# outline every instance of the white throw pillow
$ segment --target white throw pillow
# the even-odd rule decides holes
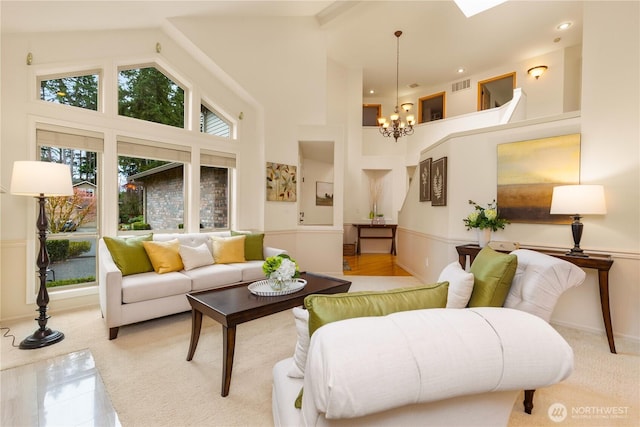
[[[184,266],[184,270],[191,270],[201,266],[210,265],[214,263],[213,257],[205,242],[199,246],[195,247],[181,245],[179,251]]]
[[[292,378],[304,378],[304,374],[310,340],[308,323],[309,315],[309,311],[301,307],[296,307],[292,309],[295,320],[297,335],[297,340],[294,352],[292,365],[287,375]]]
[[[466,308],[472,293],[474,284],[474,278],[473,274],[462,269],[458,261],[456,261],[446,266],[442,271],[438,279],[438,282],[448,281],[449,283],[446,308]]]

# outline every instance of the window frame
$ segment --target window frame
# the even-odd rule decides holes
[[[235,122],[229,118],[227,114],[221,113],[219,109],[211,106],[212,103],[208,102],[204,99],[200,99],[200,109],[199,114],[200,116],[202,107],[206,108],[210,112],[214,114],[229,127],[229,136],[225,137],[205,132],[199,129],[198,130],[200,134],[212,136],[213,137],[222,138],[225,140],[237,140],[236,129],[237,127]],[[200,123],[200,120],[197,121]]]
[[[419,98],[418,103],[418,123],[427,123],[432,121],[439,120],[446,118],[446,91],[436,93],[432,94]],[[423,121],[423,114],[424,102],[435,99],[440,97],[442,101],[442,117],[435,119],[431,118],[431,119],[427,121]]]
[[[99,273],[98,269],[99,257],[97,246],[99,240],[103,235],[102,223],[104,215],[104,172],[104,151],[106,137],[101,131],[86,128],[78,124],[70,125],[66,123],[62,125],[40,118],[29,117],[29,139],[34,142],[30,145],[30,158],[40,161],[40,145],[51,146],[47,144],[39,144],[37,135],[38,131],[44,131],[61,133],[83,137],[102,139],[102,149],[91,148],[97,155],[97,168],[96,177],[98,192],[98,199],[96,203],[96,233],[82,233],[88,236],[95,236],[96,242],[96,282],[87,282],[81,286],[73,285],[63,286],[59,288],[48,288],[48,293],[51,301],[94,295],[98,295],[98,287]],[[30,304],[35,304],[40,282],[34,270],[39,244],[37,237],[36,221],[38,209],[35,197],[32,202],[33,206],[27,212],[26,218],[28,230],[28,236],[26,240],[26,302]],[[64,104],[52,104],[57,106],[70,107]],[[68,146],[64,148],[80,149]]]
[[[115,95],[115,101],[114,110],[117,117],[127,119],[136,120],[141,122],[170,127],[187,131],[192,130],[189,118],[191,111],[190,101],[192,93],[192,86],[186,83],[187,80],[180,77],[178,73],[174,72],[168,67],[161,64],[156,61],[151,61],[147,62],[121,64],[116,67],[114,79],[115,79],[114,91]],[[150,121],[129,116],[119,115],[119,103],[120,99],[119,92],[120,87],[119,80],[120,72],[129,70],[142,69],[145,68],[154,68],[178,86],[183,90],[183,127],[178,127],[163,123]]]
[[[365,127],[378,127],[379,125],[378,119],[382,117],[382,105],[380,104],[369,104],[367,103],[362,105],[363,111],[362,126]],[[373,124],[365,124],[365,110],[367,109],[371,109],[371,110],[375,109],[377,110],[376,117],[376,122]]]
[[[27,152],[27,159],[40,160],[40,154],[36,140],[36,129],[63,130],[81,135],[99,135],[103,142],[102,151],[98,152],[98,170],[97,239],[107,235],[118,235],[118,172],[117,138],[124,134],[146,139],[172,142],[176,141],[179,146],[192,151],[193,159],[184,163],[184,229],[177,232],[205,232],[188,226],[188,222],[194,220],[198,212],[191,217],[190,210],[200,211],[197,206],[198,200],[191,200],[189,193],[196,194],[198,190],[189,188],[200,174],[194,170],[201,165],[197,153],[201,150],[215,150],[234,162],[238,152],[231,144],[238,136],[238,120],[242,120],[242,112],[237,118],[233,117],[217,104],[212,102],[198,89],[194,90],[192,79],[186,79],[159,56],[133,59],[106,57],[97,61],[87,60],[82,64],[66,62],[60,63],[34,64],[28,71],[29,84],[27,114],[27,139],[30,143]],[[145,67],[155,67],[184,90],[184,127],[180,128],[157,123],[118,115],[118,77],[121,69]],[[97,110],[91,110],[66,104],[51,102],[40,99],[40,85],[43,80],[86,75],[98,74],[98,91]],[[27,209],[26,216],[28,231],[25,241],[26,275],[25,300],[27,304],[34,304],[40,282],[33,272],[38,249],[36,226],[37,207],[34,201],[28,201],[35,204]],[[201,133],[192,111],[201,105],[196,101],[202,97],[206,107],[213,106],[216,113],[230,122],[230,139]],[[228,168],[228,229],[234,228],[238,219],[236,200],[237,172],[235,166]],[[98,292],[99,272],[94,285],[71,289],[52,289],[50,300],[95,296]],[[96,266],[100,262],[96,253]]]
[[[116,139],[116,168],[119,168],[119,157],[130,157],[146,159],[150,159],[182,164],[183,171],[182,176],[182,192],[183,202],[182,206],[183,214],[182,220],[183,228],[176,227],[175,229],[169,228],[146,230],[120,230],[119,223],[119,207],[117,218],[118,223],[116,227],[118,235],[128,235],[145,234],[150,232],[169,233],[183,233],[188,220],[190,207],[188,202],[189,180],[189,176],[191,165],[191,147],[184,145],[175,145],[155,140],[135,138],[119,135]],[[118,195],[120,192],[120,184],[118,181]],[[144,200],[142,205],[147,205]],[[144,198],[146,200],[147,195],[145,193]]]
[[[35,87],[35,100],[46,105],[54,105],[59,107],[63,107],[77,109],[81,111],[88,111],[96,113],[104,113],[104,69],[101,67],[89,67],[87,68],[78,68],[68,69],[64,71],[52,72],[47,72],[45,71],[40,73],[36,72],[35,77],[36,82]],[[96,110],[89,109],[72,105],[47,101],[41,98],[41,87],[42,81],[53,80],[65,78],[81,77],[94,74],[98,76],[97,98],[96,103]]]

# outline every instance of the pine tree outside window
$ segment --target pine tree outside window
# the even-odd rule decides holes
[[[151,67],[120,70],[118,76],[118,111],[119,115],[181,128],[185,128],[185,116],[184,89],[156,68]]]
[[[97,111],[98,107],[99,77],[98,73],[85,74],[87,75],[69,76],[48,79],[42,77],[39,82],[40,90],[40,99],[49,102],[77,107]]]

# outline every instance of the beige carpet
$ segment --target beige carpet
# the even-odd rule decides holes
[[[293,318],[290,310],[238,326],[236,351],[230,393],[225,399],[220,396],[222,342],[220,325],[208,319],[204,321],[200,342],[192,362],[186,361],[191,325],[189,312],[121,328],[118,339],[110,341],[98,308],[55,314],[48,325],[64,332],[66,337],[61,343],[42,349],[26,351],[11,347],[11,339],[2,338],[0,367],[4,369],[21,365],[86,348],[90,349],[123,426],[272,426],[271,401],[271,368],[278,361],[292,354],[296,337]],[[520,395],[514,405],[509,426],[640,426],[640,344],[617,338],[618,355],[609,354],[606,336],[557,327],[575,351],[575,370],[572,376],[562,383],[536,392],[533,415],[523,413]],[[418,285],[417,280],[411,277],[376,277],[348,276],[356,290]],[[37,324],[31,319],[1,325],[10,327],[19,340],[33,332]],[[547,414],[550,406],[561,403],[567,410],[566,420],[553,422]]]

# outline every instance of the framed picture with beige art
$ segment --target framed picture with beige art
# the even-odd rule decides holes
[[[431,174],[431,170],[432,158],[428,158],[420,162],[419,169],[419,201],[422,202],[431,201],[431,182],[430,178]]]
[[[266,197],[267,201],[274,201],[295,202],[297,199],[297,167],[294,165],[289,165],[270,162],[266,162]]]
[[[431,188],[431,200],[432,206],[446,206],[447,202],[447,157],[443,157],[432,162],[431,167],[430,190]]]

